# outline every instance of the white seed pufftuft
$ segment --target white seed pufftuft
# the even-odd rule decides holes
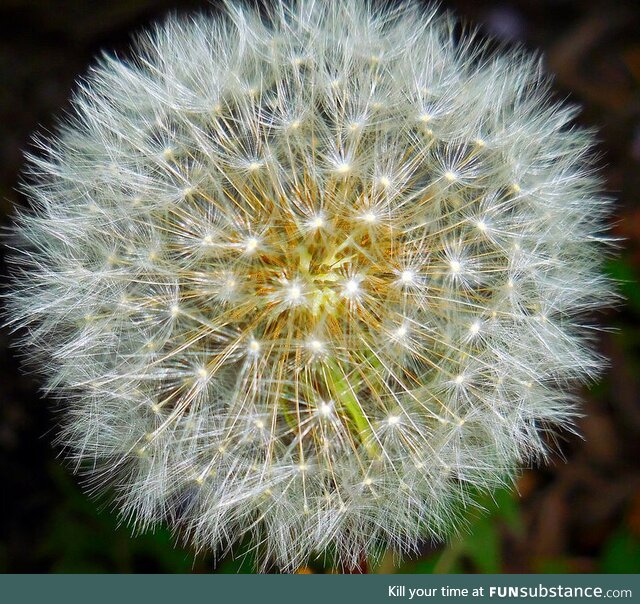
[[[548,429],[569,424],[574,411],[571,387],[597,373],[601,361],[591,349],[586,314],[610,300],[610,285],[600,272],[606,202],[591,166],[592,135],[572,126],[575,109],[549,101],[549,84],[536,59],[517,51],[494,55],[469,32],[458,37],[454,20],[410,3],[391,9],[350,0],[328,3],[301,0],[288,7],[277,1],[268,18],[229,4],[222,15],[169,20],[139,40],[131,61],[106,56],[81,85],[74,101],[75,115],[29,159],[31,210],[16,217],[17,248],[8,314],[65,407],[60,441],[97,489],[113,483],[123,515],[141,529],[166,521],[200,547],[222,552],[246,536],[258,547],[260,565],[294,570],[314,555],[330,552],[346,568],[388,546],[403,554],[415,550],[422,539],[446,537],[474,492],[508,482],[519,467],[544,453]]]

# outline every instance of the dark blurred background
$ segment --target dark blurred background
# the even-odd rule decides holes
[[[517,492],[503,491],[484,502],[488,512],[469,516],[469,530],[443,548],[426,544],[422,556],[403,565],[395,572],[640,572],[640,250],[640,2],[608,0],[443,0],[442,5],[496,38],[544,51],[549,71],[555,74],[557,95],[584,107],[579,123],[599,129],[603,171],[608,192],[618,200],[611,232],[625,239],[623,254],[608,263],[608,271],[620,281],[626,303],[601,319],[616,330],[602,334],[600,348],[611,360],[611,366],[596,386],[582,392],[584,416],[578,426],[583,438],[563,434],[559,452],[545,468],[526,470],[518,482]],[[0,572],[212,572],[248,572],[252,559],[217,561],[176,546],[166,529],[134,538],[106,503],[86,498],[51,446],[54,421],[50,403],[39,395],[37,378],[21,372],[6,329],[0,335]],[[32,131],[50,128],[66,107],[74,82],[100,50],[126,52],[132,34],[171,11],[208,10],[211,4],[196,0],[0,0],[0,224],[7,224],[13,205],[27,203],[15,186]],[[391,556],[369,572],[394,572]],[[314,565],[309,572],[331,571]]]

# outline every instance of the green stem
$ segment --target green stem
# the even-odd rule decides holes
[[[452,572],[456,563],[462,554],[463,552],[463,542],[461,538],[456,538],[446,545],[443,551],[433,569],[432,574],[447,574]]]
[[[363,411],[361,406],[356,397],[345,376],[336,362],[332,360],[327,366],[331,383],[327,385],[333,390],[333,393],[337,400],[344,408],[353,421],[359,439],[373,458],[378,457],[379,453],[371,438],[371,426]]]

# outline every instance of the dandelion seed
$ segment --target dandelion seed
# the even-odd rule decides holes
[[[396,330],[394,334],[397,340],[398,339],[402,339],[407,335],[408,331],[408,329],[403,325]]]
[[[320,229],[324,227],[325,223],[325,222],[324,218],[320,215],[313,217],[309,222],[310,227],[313,229]]]
[[[311,340],[309,344],[310,349],[314,352],[317,353],[322,351],[324,347],[322,342],[318,340]]]
[[[249,254],[253,253],[257,248],[259,244],[259,243],[258,239],[252,237],[248,239],[247,240],[245,246],[245,252]]]
[[[406,285],[409,284],[414,283],[415,279],[415,275],[413,271],[409,270],[405,270],[401,272],[400,279],[402,283]]]
[[[300,287],[294,285],[294,286],[290,287],[288,291],[288,296],[289,300],[294,301],[296,301],[300,299],[302,295],[302,292]]]
[[[355,297],[359,293],[360,287],[358,281],[354,279],[349,279],[345,284],[344,295],[348,297]]]
[[[331,403],[328,403],[322,402],[319,407],[319,413],[324,417],[328,417],[332,415],[333,411],[333,407]]]

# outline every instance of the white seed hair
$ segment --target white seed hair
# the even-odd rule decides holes
[[[603,363],[591,346],[593,330],[587,315],[611,301],[611,286],[600,270],[606,248],[605,219],[610,209],[592,165],[592,135],[574,126],[575,108],[553,102],[538,59],[520,51],[493,52],[470,31],[458,36],[456,21],[410,1],[391,8],[358,1],[275,0],[267,17],[230,1],[219,15],[171,19],[140,37],[130,60],[105,56],[78,87],[72,116],[29,157],[26,189],[34,208],[17,214],[12,286],[6,315],[65,408],[60,439],[78,471],[89,473],[93,490],[113,484],[123,516],[141,530],[166,522],[197,545],[222,555],[243,538],[252,539],[261,571],[272,565],[291,572],[314,556],[329,554],[345,569],[389,546],[401,554],[415,552],[423,539],[444,539],[459,522],[472,493],[511,482],[519,467],[546,454],[548,430],[570,425],[575,412],[573,387],[595,376]]]

